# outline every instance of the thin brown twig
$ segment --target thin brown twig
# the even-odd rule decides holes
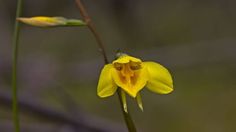
[[[106,54],[103,42],[101,39],[101,38],[95,28],[95,27],[92,22],[91,19],[88,14],[81,1],[82,0],[76,0],[76,3],[83,18],[87,25],[89,29],[92,33],[96,39],[97,42],[99,46],[99,51],[102,53],[105,64],[108,64],[109,63],[108,58]]]
[[[109,63],[106,54],[103,42],[100,37],[93,24],[90,17],[89,16],[84,6],[81,1],[82,0],[76,0],[76,3],[84,20],[87,24],[88,27],[93,34],[96,39],[97,42],[99,46],[100,50],[103,55],[104,60],[105,64],[108,64]],[[121,94],[120,96],[119,91],[117,91],[117,92],[121,106],[121,107],[125,121],[126,124],[129,131],[130,132],[136,132],[136,129],[132,119],[129,113],[124,112],[121,99]]]

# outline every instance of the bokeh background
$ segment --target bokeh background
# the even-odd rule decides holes
[[[117,50],[119,49],[131,55],[147,60],[159,62],[168,68],[173,75],[175,91],[168,95],[157,95],[146,90],[142,90],[144,113],[139,110],[134,99],[128,99],[128,107],[140,132],[236,132],[236,126],[236,29],[236,0],[123,0],[86,0],[84,2],[104,42],[110,61],[112,61]],[[103,60],[94,38],[86,27],[57,28],[45,29],[32,27],[22,24],[20,39],[19,68],[18,85],[21,104],[21,124],[24,132],[57,132],[126,131],[118,100],[116,95],[106,99],[100,99],[96,94],[96,87],[100,71],[103,66]],[[13,131],[12,127],[10,98],[12,37],[15,16],[16,0],[0,0],[0,128],[1,132],[9,132]],[[73,0],[24,0],[23,16],[27,17],[43,15],[50,16],[63,16],[69,18],[82,18]]]

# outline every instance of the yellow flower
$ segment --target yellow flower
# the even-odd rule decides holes
[[[161,94],[167,94],[173,91],[173,83],[172,78],[169,72],[166,68],[159,64],[154,62],[143,62],[139,59],[125,54],[122,54],[119,58],[115,60],[110,64],[105,65],[102,70],[100,76],[97,89],[97,93],[99,97],[107,97],[113,95],[116,91],[118,87],[119,87],[126,92],[126,93],[135,98],[140,91],[141,90],[146,86],[147,88],[153,92]]]

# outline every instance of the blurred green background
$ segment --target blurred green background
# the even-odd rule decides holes
[[[157,95],[146,90],[142,90],[144,113],[139,110],[134,99],[129,98],[128,105],[129,109],[140,132],[236,132],[236,67],[236,0],[230,0],[144,0],[83,0],[104,42],[110,61],[114,58],[115,53],[119,49],[131,55],[147,60],[156,61],[167,67],[173,75],[175,91],[168,95]],[[86,27],[57,28],[45,29],[32,27],[22,24],[19,59],[19,97],[34,104],[39,104],[80,120],[81,112],[88,116],[88,120],[100,122],[102,127],[111,127],[111,123],[118,132],[117,126],[122,129],[118,131],[126,131],[117,96],[104,99],[100,99],[96,94],[97,83],[100,71],[103,66],[103,60],[95,40],[92,35]],[[0,0],[0,95],[9,95],[11,91],[10,85],[11,75],[11,56],[12,46],[11,42],[15,15],[16,1]],[[69,18],[82,18],[73,0],[41,0],[35,1],[29,0],[24,2],[23,16],[27,17],[36,16],[63,16]],[[24,106],[21,106],[21,124],[25,132],[35,132],[39,131],[46,132],[76,132],[68,123],[58,123],[54,121],[48,121],[47,117],[39,115],[33,111],[24,111]],[[6,132],[12,132],[10,104],[0,100],[0,129]]]

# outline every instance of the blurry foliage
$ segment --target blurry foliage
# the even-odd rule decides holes
[[[235,69],[236,63],[236,56],[231,54],[228,58],[229,53],[235,53],[236,31],[236,2],[232,0],[185,0],[177,1],[171,0],[159,1],[123,0],[119,4],[118,0],[86,0],[85,2],[97,28],[105,42],[105,46],[111,60],[118,49],[136,56],[143,57],[143,60],[152,59],[158,60],[168,67],[174,76],[175,92],[167,96],[156,95],[146,90],[143,91],[144,113],[140,112],[132,99],[129,100],[129,106],[136,123],[141,131],[156,132],[154,131],[173,132],[232,132],[236,131],[235,123],[236,121],[236,105],[234,102],[236,95]],[[103,65],[102,58],[97,49],[94,38],[86,28],[62,28],[43,30],[39,28],[34,28],[23,25],[20,47],[20,95],[30,98],[33,98],[68,112],[69,111],[63,103],[66,99],[59,96],[64,92],[68,93],[73,101],[83,110],[120,123],[123,121],[118,105],[118,101],[115,97],[108,99],[99,99],[96,94],[96,88],[99,72]],[[11,50],[10,42],[12,33],[12,27],[15,9],[15,1],[0,0],[0,90],[9,91],[9,85]],[[39,1],[25,1],[24,12],[24,16],[47,15],[71,17],[75,17],[80,18],[79,13],[72,1],[54,0],[41,0]],[[0,114],[1,120],[9,119],[6,110],[1,108]],[[150,50],[157,55],[155,57],[149,56]],[[193,62],[189,66],[186,62]],[[213,46],[205,48],[208,44]],[[218,50],[211,50],[218,47]],[[195,49],[196,44],[199,48]],[[186,49],[177,49],[186,47]],[[213,47],[216,42],[216,47]]]

